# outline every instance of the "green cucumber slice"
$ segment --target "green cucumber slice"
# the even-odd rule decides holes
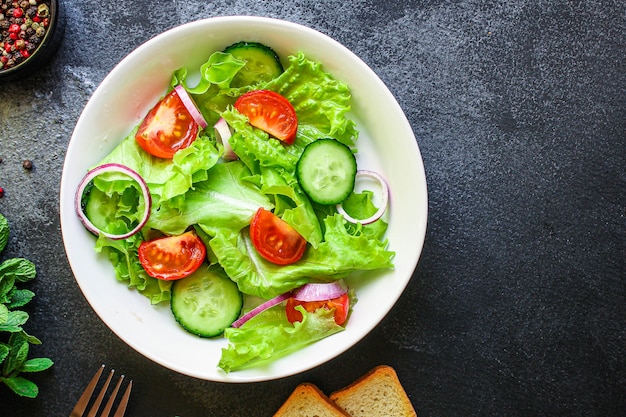
[[[300,185],[312,201],[324,205],[338,204],[346,199],[354,189],[357,166],[356,160],[350,148],[337,140],[328,138],[316,140],[306,146],[296,166],[296,175]]]
[[[272,48],[257,42],[249,42],[243,41],[233,44],[222,51],[226,53],[229,53],[238,59],[245,61],[247,65],[240,69],[231,82],[231,86],[236,88],[269,81],[279,76],[284,70],[279,58]]]
[[[176,321],[187,331],[198,336],[208,338],[218,336],[239,317],[243,304],[243,297],[236,284],[222,271],[204,265],[188,277],[175,281],[172,286],[171,309]]]

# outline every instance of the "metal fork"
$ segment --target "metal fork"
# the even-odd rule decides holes
[[[69,417],[96,417],[101,404],[113,376],[115,370],[111,370],[104,384],[94,402],[88,414],[84,414],[90,402],[93,393],[106,365],[102,365],[98,370],[91,380],[75,406]],[[108,417],[118,393],[123,380],[125,379],[123,374],[119,379],[116,385],[99,417]],[[121,399],[113,417],[123,417],[128,403],[132,387],[132,379],[128,385]]]

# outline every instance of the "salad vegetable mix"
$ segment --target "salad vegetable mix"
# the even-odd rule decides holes
[[[229,341],[217,366],[228,372],[273,360],[344,329],[357,294],[342,281],[353,272],[393,267],[393,255],[384,236],[388,225],[381,217],[387,203],[387,186],[380,174],[358,170],[355,155],[358,133],[355,122],[349,118],[351,95],[349,88],[300,52],[288,57],[285,68],[271,47],[252,42],[240,42],[212,54],[200,68],[200,80],[191,87],[186,67],[173,72],[169,91],[119,145],[85,176],[76,193],[76,211],[87,228],[98,236],[94,248],[109,257],[118,279],[150,299],[152,303],[170,302],[175,319],[187,330],[202,337],[224,336]],[[364,175],[380,180],[384,195],[376,205],[373,191],[355,191],[355,182]]]

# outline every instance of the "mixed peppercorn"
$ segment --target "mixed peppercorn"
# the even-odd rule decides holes
[[[9,69],[21,63],[33,54],[42,41],[49,28],[50,22],[50,0],[0,0],[0,71]]]

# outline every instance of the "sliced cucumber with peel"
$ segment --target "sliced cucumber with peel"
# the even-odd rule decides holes
[[[175,281],[172,286],[171,309],[176,320],[186,331],[201,337],[214,337],[222,334],[225,328],[229,327],[240,315],[243,304],[243,297],[236,284],[222,271],[204,265],[188,277]]]
[[[334,139],[319,139],[307,145],[302,154],[296,166],[296,174],[299,184],[312,201],[324,205],[331,205],[340,203],[348,197],[354,188],[357,165],[354,154],[348,146]]]
[[[231,86],[236,88],[256,84],[260,82],[267,82],[277,77],[283,73],[284,69],[277,54],[269,47],[257,42],[247,42],[243,41],[234,44],[226,48],[223,52],[229,53],[238,59],[245,61],[246,65],[240,69],[231,82]]]

